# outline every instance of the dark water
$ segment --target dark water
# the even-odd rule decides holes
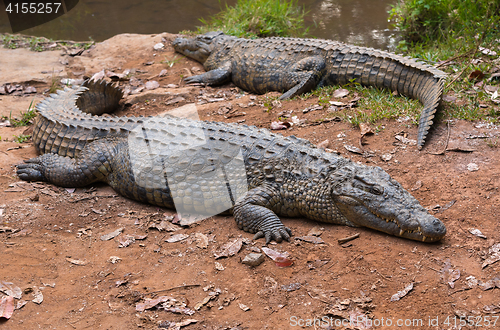
[[[108,1],[102,0],[80,0],[77,6],[66,15],[45,24],[20,32],[27,35],[43,36],[55,39],[86,41],[90,38],[98,42],[120,33],[142,33],[146,34],[166,32],[176,33],[182,30],[195,30],[197,26],[201,25],[199,18],[207,18],[216,13],[227,4],[234,5],[237,0],[211,0],[207,1],[195,0],[147,0],[143,1],[119,0]],[[353,44],[386,49],[390,48],[395,42],[395,33],[387,22],[389,6],[399,0],[304,0],[299,2],[309,13],[306,19],[306,24],[311,26],[310,34],[315,37],[338,40]],[[1,0],[0,2],[0,32],[12,32]]]

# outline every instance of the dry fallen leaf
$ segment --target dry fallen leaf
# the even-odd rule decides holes
[[[317,147],[321,149],[323,149],[328,148],[329,144],[329,140],[327,139],[317,144]]]
[[[360,148],[350,145],[344,145],[344,148],[349,151],[355,153],[359,154],[363,154],[363,152]]]
[[[195,319],[186,319],[186,320],[179,322],[173,322],[168,326],[167,330],[180,330],[180,328],[191,324],[193,323],[197,323],[198,321]]]
[[[478,285],[478,281],[475,277],[471,275],[472,276],[469,276],[465,279],[467,284],[469,288],[473,288],[477,286]]]
[[[121,227],[112,232],[101,236],[100,238],[102,241],[106,241],[112,239],[117,236],[121,234],[124,229],[125,228]]]
[[[415,184],[410,190],[413,191],[415,191],[421,188],[422,187],[422,183],[419,179]]]
[[[318,226],[314,226],[316,227],[311,228],[308,233],[307,236],[319,236],[323,233],[324,229],[325,228]]]
[[[500,276],[495,276],[495,277],[491,279],[486,282],[479,281],[479,282],[478,286],[484,291],[495,288],[500,288]]]
[[[169,237],[170,238],[165,239],[165,242],[172,243],[178,242],[184,240],[190,236],[187,234],[176,234]]]
[[[475,70],[469,74],[469,80],[480,80],[484,78],[484,74],[483,72],[479,70]]]
[[[391,297],[390,301],[392,302],[397,301],[404,297],[405,296],[413,289],[413,283],[411,283],[407,285],[403,290],[399,291]]]
[[[385,154],[380,155],[380,157],[383,161],[387,162],[391,160],[393,156],[389,153]]]
[[[484,268],[500,260],[500,243],[497,243],[490,247],[489,252],[489,256],[484,262],[482,265],[482,268]]]
[[[0,291],[4,293],[9,296],[11,296],[17,299],[21,299],[22,295],[22,290],[11,282],[0,281]]]
[[[347,105],[348,104],[343,102],[337,101],[329,101],[330,104],[336,106],[340,107],[343,106]]]
[[[206,296],[201,302],[197,303],[194,307],[195,310],[200,310],[201,308],[202,307],[207,304],[210,300],[214,298],[214,296]]]
[[[192,315],[196,312],[195,311],[191,309],[184,306],[177,306],[173,307],[162,307],[160,308],[166,311],[179,314]]]
[[[196,246],[201,249],[206,249],[208,246],[209,241],[207,236],[201,233],[197,233],[199,232],[195,233],[195,237],[194,238],[196,242]]]
[[[337,98],[342,98],[348,95],[349,93],[350,92],[346,89],[340,88],[336,90],[333,93],[332,97]]]
[[[15,309],[19,310],[20,309],[29,302],[25,300],[18,300],[16,305]]]
[[[484,54],[490,56],[497,56],[497,52],[494,51],[490,49],[486,48],[480,46],[478,49]]]
[[[374,134],[374,133],[370,126],[366,123],[360,123],[359,125],[362,137],[363,136],[369,134]]]
[[[121,260],[123,260],[120,257],[116,256],[110,256],[108,259],[109,262],[113,264],[114,264],[120,261]]]
[[[483,234],[482,233],[479,229],[474,228],[470,228],[469,231],[472,234],[478,237],[485,239],[487,239],[487,237]]]
[[[397,135],[394,137],[401,142],[408,145],[416,145],[417,143],[417,141],[412,139],[409,139],[403,136]]]
[[[76,259],[70,258],[69,257],[65,259],[67,260],[67,261],[73,264],[78,265],[86,265],[87,263],[88,262]]]
[[[234,255],[239,252],[242,246],[243,242],[241,238],[237,238],[236,240],[228,242],[221,247],[214,253],[215,259],[218,259],[224,257],[229,257]]]
[[[32,301],[33,303],[40,304],[42,303],[44,298],[42,293],[37,287],[33,287],[33,293],[34,299]]]
[[[262,247],[262,251],[275,262],[276,266],[281,267],[288,267],[292,265],[293,265],[293,260],[290,259],[287,252],[283,253],[276,251],[266,247]]]
[[[136,304],[136,311],[141,312],[147,309],[148,309],[152,308],[161,303],[171,300],[176,300],[172,297],[168,296],[161,296],[154,299],[147,299],[142,303],[140,303]]]
[[[134,242],[135,242],[135,238],[133,236],[127,235],[125,236],[121,236],[118,238],[119,246],[120,248],[129,246],[131,244]]]
[[[270,125],[270,129],[273,130],[281,130],[289,128],[292,125],[288,122],[283,122],[273,121]]]
[[[320,237],[312,236],[303,236],[299,237],[295,237],[295,239],[303,241],[310,243],[316,244],[320,244],[325,243]]]
[[[161,223],[152,222],[148,224],[148,229],[156,229],[159,231],[164,231],[173,232],[182,229],[182,228],[178,226],[173,224],[168,220],[165,219],[160,222]]]
[[[247,306],[241,303],[238,303],[239,308],[243,310],[243,311],[247,311],[251,309]]]
[[[444,264],[442,271],[441,269],[442,276],[441,276],[444,282],[449,284],[450,288],[454,288],[454,282],[460,278],[460,270],[458,269],[453,269],[451,263],[449,259],[447,259]]]
[[[10,319],[13,313],[14,309],[14,297],[10,296],[5,296],[1,298],[0,299],[0,318]]]

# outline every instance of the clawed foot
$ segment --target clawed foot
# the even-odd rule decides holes
[[[20,164],[16,166],[17,168],[17,174],[19,178],[25,181],[46,181],[43,171],[44,167],[42,166],[40,161],[37,156],[37,158],[33,158],[29,160],[26,160],[24,164]]]
[[[187,77],[184,79],[185,83],[189,84],[198,83],[202,83],[201,75],[195,75],[193,76]]]
[[[261,230],[257,232],[253,238],[255,240],[265,237],[266,243],[267,244],[271,242],[271,240],[274,240],[279,243],[283,240],[289,241],[292,234],[292,232],[290,228],[286,227],[282,227],[271,230]]]

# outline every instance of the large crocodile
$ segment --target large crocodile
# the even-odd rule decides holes
[[[427,134],[442,96],[445,73],[431,66],[410,58],[379,50],[349,45],[339,42],[317,39],[284,38],[246,39],[233,37],[220,32],[210,32],[190,39],[178,38],[174,40],[173,46],[176,51],[202,63],[208,72],[184,78],[187,83],[220,84],[231,81],[237,86],[245,90],[260,94],[269,91],[277,91],[284,92],[280,98],[285,99],[310,91],[317,86],[338,84],[343,85],[354,80],[363,85],[390,89],[412,98],[418,99],[425,105],[420,116],[417,143],[419,150],[424,145]]]
[[[444,237],[446,230],[442,222],[428,213],[402,186],[379,167],[366,166],[317,148],[307,140],[275,134],[267,130],[243,125],[198,121],[170,116],[160,117],[118,117],[93,115],[109,111],[117,105],[121,97],[119,90],[106,83],[87,83],[83,86],[69,88],[52,95],[37,105],[39,115],[36,120],[33,135],[34,146],[41,155],[18,165],[17,173],[22,180],[43,180],[64,187],[80,187],[99,181],[106,182],[122,195],[139,201],[198,214],[216,214],[228,210],[232,211],[238,227],[254,234],[256,238],[265,237],[266,241],[289,239],[292,231],[283,225],[277,215],[292,217],[304,217],[318,221],[354,226],[363,226],[401,237],[428,242],[437,241]]]

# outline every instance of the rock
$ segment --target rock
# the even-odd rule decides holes
[[[146,89],[151,90],[152,90],[156,89],[160,87],[159,83],[156,81],[147,81],[145,85]]]
[[[155,44],[153,48],[155,49],[153,50],[160,50],[164,48],[166,46],[162,43],[158,43],[156,44]]]
[[[467,166],[468,171],[475,172],[473,171],[477,171],[479,170],[479,166],[477,164],[473,163],[469,163]]]
[[[259,253],[251,253],[246,256],[245,257],[242,261],[243,264],[247,264],[247,265],[255,267],[261,264],[264,260],[265,259],[263,254]]]

